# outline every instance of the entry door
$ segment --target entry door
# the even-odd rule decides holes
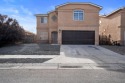
[[[57,40],[57,36],[58,38],[57,33],[56,31],[54,32],[52,32],[52,44],[57,44],[58,43]]]

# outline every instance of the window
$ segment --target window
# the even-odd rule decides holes
[[[50,18],[54,21],[57,21],[57,19],[56,15],[54,15]]]
[[[74,17],[73,19],[77,21],[83,21],[83,10],[76,10],[73,12],[74,14],[73,18]]]
[[[47,17],[42,17],[41,19],[41,23],[47,23]]]

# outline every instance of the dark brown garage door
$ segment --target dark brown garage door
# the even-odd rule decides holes
[[[95,43],[95,31],[62,31],[62,44],[87,44],[94,45]]]

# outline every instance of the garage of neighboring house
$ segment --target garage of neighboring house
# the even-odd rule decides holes
[[[84,44],[82,45],[87,44],[88,44],[91,45],[89,44],[94,45],[95,43],[95,31],[79,31],[67,30],[63,30],[62,33],[62,44]]]

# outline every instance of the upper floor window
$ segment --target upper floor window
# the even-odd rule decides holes
[[[79,21],[83,21],[84,15],[83,17],[84,13],[83,10],[74,10],[73,15],[74,15],[73,18],[74,20]]]
[[[41,23],[47,23],[47,17],[41,17]]]

